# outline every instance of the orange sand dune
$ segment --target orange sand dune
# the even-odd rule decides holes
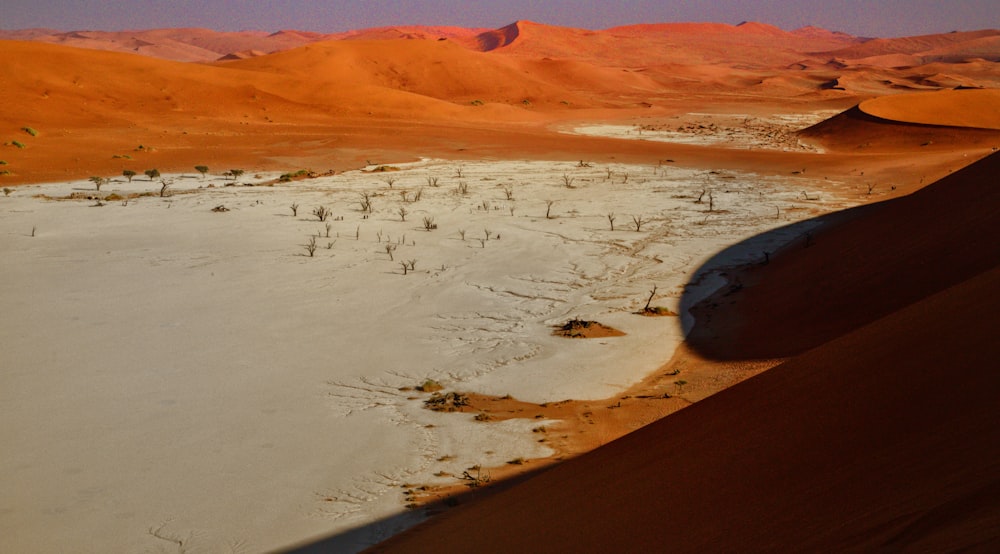
[[[530,22],[520,21],[490,35],[490,39],[481,41],[507,55],[579,59],[602,65],[640,67],[670,63],[693,65],[711,63],[733,66],[761,67],[771,65],[787,65],[799,60],[806,52],[814,49],[837,48],[854,42],[852,38],[828,37],[802,37],[767,25],[749,23],[738,26],[705,23],[636,25],[596,31],[551,26]]]
[[[27,149],[3,151],[5,185],[151,168],[185,170],[195,164],[253,164],[253,168],[289,169],[288,164],[322,169],[343,168],[385,153],[410,158],[416,144],[424,155],[456,155],[460,152],[518,152],[522,155],[582,156],[586,153],[641,152],[645,159],[658,160],[682,151],[709,164],[711,150],[664,144],[656,145],[557,135],[552,126],[568,122],[648,119],[724,105],[740,111],[842,107],[873,96],[915,89],[928,90],[958,82],[966,86],[990,85],[998,80],[994,62],[937,63],[908,70],[857,67],[806,54],[819,46],[855,40],[828,33],[788,33],[755,23],[736,26],[709,24],[631,26],[604,31],[587,31],[520,22],[499,31],[504,46],[484,52],[469,44],[496,34],[449,28],[399,27],[371,32],[411,38],[362,41],[363,31],[350,35],[354,40],[317,41],[322,35],[297,32],[222,34],[200,29],[139,31],[112,35],[112,40],[149,52],[169,46],[200,49],[236,60],[207,64],[195,64],[34,42],[0,41],[0,76],[0,98],[6,108],[0,116],[0,143],[24,138],[22,127],[32,127],[41,134],[26,140]],[[254,55],[275,45],[308,44],[268,55]],[[105,35],[86,32],[64,34],[94,40]]]
[[[877,98],[864,101],[858,107],[865,113],[888,120],[931,125],[996,129],[1000,130],[1000,90],[947,90],[928,93],[903,95]]]
[[[710,299],[713,325],[729,311],[756,323],[751,334],[770,345],[779,345],[802,330],[832,318],[837,330],[823,330],[822,343],[783,364],[598,449],[490,497],[454,509],[372,548],[371,552],[652,551],[689,552],[836,551],[996,551],[1000,546],[1000,509],[996,462],[1000,457],[1000,429],[995,416],[1000,376],[995,370],[994,330],[1000,323],[1000,255],[995,176],[1000,169],[1000,156],[994,155],[910,197],[864,210],[860,215],[817,236],[814,247],[787,250],[778,262],[755,270],[757,276],[735,295],[735,308]],[[813,321],[760,321],[755,310],[776,304],[814,313]],[[720,351],[753,343],[716,326]],[[888,307],[879,297],[895,298]],[[851,291],[834,294],[847,284]]]
[[[869,154],[878,152],[895,153],[920,151],[922,156],[963,148],[975,148],[983,152],[1000,145],[1000,134],[995,130],[937,126],[888,120],[870,115],[856,107],[797,133],[803,140],[820,144],[829,151],[852,152],[859,154]],[[905,98],[905,94],[898,97]]]

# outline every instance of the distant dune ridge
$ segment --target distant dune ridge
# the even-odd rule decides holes
[[[205,29],[168,29],[113,32],[32,30],[0,32],[0,50],[0,93],[5,105],[0,124],[9,130],[29,126],[42,132],[28,149],[8,155],[7,183],[137,169],[125,156],[140,143],[158,146],[157,166],[181,169],[203,161],[205,151],[215,157],[239,159],[241,145],[271,143],[274,136],[287,136],[288,155],[312,156],[291,143],[317,144],[320,136],[370,134],[376,126],[406,130],[405,120],[477,127],[499,140],[502,126],[549,125],[583,116],[592,119],[673,115],[682,104],[741,102],[751,104],[826,103],[839,108],[880,95],[954,88],[1000,88],[1000,31],[990,30],[874,41],[814,28],[786,31],[753,21],[737,25],[690,23],[634,25],[594,31],[519,21],[497,30],[401,26],[328,34],[295,31],[222,33]],[[219,142],[218,136],[239,136],[240,141]],[[386,143],[372,137],[365,148]]]

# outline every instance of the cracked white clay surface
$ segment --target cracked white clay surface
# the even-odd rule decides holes
[[[737,172],[710,173],[683,168],[621,165],[582,167],[566,162],[420,161],[383,174],[358,171],[267,187],[228,186],[222,177],[173,176],[172,196],[113,201],[43,199],[94,190],[88,181],[22,187],[0,201],[0,346],[0,491],[0,551],[159,552],[260,552],[339,532],[343,550],[359,550],[415,521],[403,507],[400,484],[437,482],[432,473],[551,454],[529,433],[538,420],[480,423],[465,415],[433,413],[421,408],[423,393],[401,390],[431,377],[449,389],[511,396],[535,402],[607,397],[640,380],[668,360],[682,337],[681,318],[635,316],[654,284],[659,290],[654,304],[677,310],[687,283],[716,287],[719,279],[701,265],[728,245],[844,205],[803,178],[777,178]],[[575,317],[594,319],[624,331],[625,337],[570,342],[550,335],[551,326]],[[750,263],[804,232],[802,225],[760,238],[716,264]],[[101,193],[159,191],[159,182],[114,180]],[[330,230],[311,213],[319,205],[331,208]],[[373,214],[360,212],[360,192],[372,194]],[[317,248],[310,258],[305,246],[316,233]],[[423,217],[433,218],[436,230],[424,230]],[[275,176],[244,176],[244,184]],[[404,276],[401,261],[415,264]]]

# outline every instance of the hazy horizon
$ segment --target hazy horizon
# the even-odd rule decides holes
[[[893,37],[1000,28],[1000,11],[991,0],[962,0],[946,4],[927,0],[893,0],[878,2],[859,0],[798,1],[774,0],[750,3],[716,2],[693,4],[642,0],[625,5],[580,3],[558,0],[542,4],[525,0],[500,3],[468,3],[443,0],[399,2],[390,7],[373,3],[309,0],[286,0],[252,4],[235,0],[222,0],[207,6],[186,1],[165,3],[148,0],[83,1],[71,3],[49,0],[9,0],[0,29],[8,30],[42,28],[64,31],[114,31],[165,28],[201,27],[222,31],[259,31],[272,32],[284,29],[329,33],[368,28],[401,25],[450,26],[470,28],[498,28],[520,20],[527,20],[550,25],[594,29],[641,23],[706,22],[734,24],[749,20],[791,30],[809,25],[865,37]]]

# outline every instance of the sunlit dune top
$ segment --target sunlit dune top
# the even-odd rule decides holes
[[[1000,89],[964,89],[885,96],[865,101],[860,104],[860,109],[870,115],[890,120],[921,124],[1000,129]]]

